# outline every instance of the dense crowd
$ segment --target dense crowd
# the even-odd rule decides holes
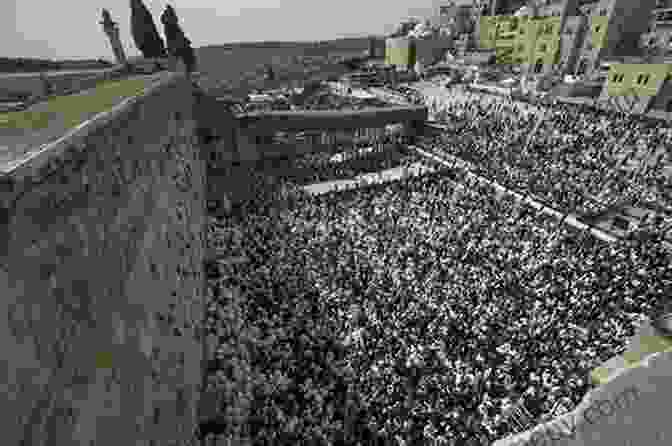
[[[670,174],[672,131],[666,123],[567,104],[557,104],[551,107],[537,106],[481,94],[457,93],[443,100],[428,99],[431,110],[443,119],[459,124],[458,128],[425,144],[442,153],[449,153],[472,162],[479,172],[517,190],[531,193],[556,208],[584,216],[593,216],[608,209],[612,205],[639,201],[660,204],[672,210],[672,178]],[[649,152],[648,161],[632,168],[628,162],[637,153]]]
[[[369,107],[383,107],[390,105],[376,98],[359,98],[355,96],[341,95],[337,95],[326,92],[322,92],[309,98],[300,108],[304,110],[358,110]],[[352,88],[349,92],[352,93]]]
[[[344,193],[315,196],[300,195],[293,186],[275,182],[283,194],[269,193],[260,173],[258,198],[211,225],[210,242],[229,248],[232,261],[222,262],[210,272],[212,298],[209,327],[220,341],[211,384],[226,391],[230,432],[252,439],[254,444],[486,444],[513,431],[505,416],[510,405],[520,402],[537,418],[560,401],[577,404],[589,387],[588,371],[622,350],[642,314],[651,315],[669,296],[672,275],[670,254],[653,241],[630,241],[607,244],[534,213],[508,196],[498,195],[493,188],[466,179],[457,170],[438,173]],[[485,134],[501,131],[484,122]]]
[[[259,100],[255,101],[249,100],[239,105],[242,111],[247,112],[262,112],[296,110],[358,110],[369,107],[382,107],[389,106],[389,104],[381,100],[374,97],[370,98],[361,98],[354,96],[333,94],[329,91],[321,90],[301,100],[299,94],[292,98],[292,93],[287,93],[283,95],[276,95],[270,96],[265,100]],[[257,94],[264,94],[260,90]]]
[[[355,146],[335,148],[336,154],[327,152],[307,154],[293,159],[273,160],[270,166],[265,167],[265,171],[284,181],[290,181],[294,184],[301,185],[347,179],[355,179],[358,175],[381,171],[399,166],[406,166],[424,159],[420,156],[389,139],[383,143],[359,147]]]

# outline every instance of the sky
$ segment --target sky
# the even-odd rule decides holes
[[[399,22],[409,17],[428,17],[449,0],[191,0],[142,0],[150,10],[161,36],[164,32],[159,18],[166,4],[171,3],[178,15],[182,28],[194,47],[246,41],[292,41],[327,40],[342,37],[354,37],[392,32]],[[60,0],[56,2],[41,0],[0,0],[0,57],[27,57],[57,59],[113,59],[113,53],[100,24],[102,8],[107,8],[119,26],[122,43],[128,56],[138,55],[130,34],[130,0]]]

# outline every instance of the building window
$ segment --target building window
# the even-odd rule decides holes
[[[543,63],[542,59],[538,59],[536,62],[534,69],[534,73],[537,74],[541,72],[543,67]]]
[[[595,33],[599,33],[601,29],[601,25],[600,27],[599,25],[595,27]]]
[[[587,70],[588,63],[587,60],[584,59],[580,62],[577,72],[578,75],[584,75]]]
[[[541,44],[539,47],[539,51],[544,52],[546,52],[547,48],[548,47],[544,44]]]
[[[601,9],[599,13],[600,16],[606,16],[607,14],[607,10],[605,9]]]
[[[614,82],[622,82],[624,78],[624,75],[620,73],[617,73],[613,75],[612,80]]]

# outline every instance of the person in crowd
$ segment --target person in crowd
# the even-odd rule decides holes
[[[590,388],[588,372],[622,350],[642,314],[651,316],[668,300],[672,268],[671,255],[655,237],[604,242],[545,215],[533,212],[511,196],[498,193],[491,185],[468,179],[460,168],[404,176],[384,183],[313,195],[303,192],[291,175],[280,175],[273,184],[262,171],[253,171],[255,198],[235,208],[229,216],[213,221],[209,239],[229,248],[232,257],[246,261],[220,264],[210,280],[213,301],[209,311],[209,330],[220,342],[215,354],[222,369],[212,373],[211,385],[225,393],[229,429],[263,444],[487,444],[517,430],[509,415],[513,404],[522,406],[534,422],[559,405],[576,405]],[[576,187],[594,187],[612,161],[601,151],[607,139],[619,140],[620,132],[605,116],[561,107],[552,113],[559,125],[538,130],[541,139],[530,146],[530,163],[505,143],[525,137],[536,124],[512,104],[501,105],[501,116],[474,99],[461,109],[469,117],[460,141],[448,135],[443,149],[481,164],[484,172],[504,171],[499,176],[568,206],[582,205],[581,193],[562,177],[575,175]],[[356,168],[351,164],[331,163],[319,154],[291,162],[317,172]],[[581,176],[583,165],[593,173],[594,179]],[[614,117],[622,125],[635,128],[629,121]],[[275,191],[282,186],[283,200]]]

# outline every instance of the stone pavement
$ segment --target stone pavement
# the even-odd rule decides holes
[[[414,176],[418,176],[437,170],[431,167],[425,166],[417,162],[406,168],[400,166],[378,172],[359,175],[354,180],[337,180],[312,184],[302,187],[305,191],[312,195],[319,195],[340,190],[340,191],[349,190],[365,186],[385,183],[401,179],[409,175]]]

